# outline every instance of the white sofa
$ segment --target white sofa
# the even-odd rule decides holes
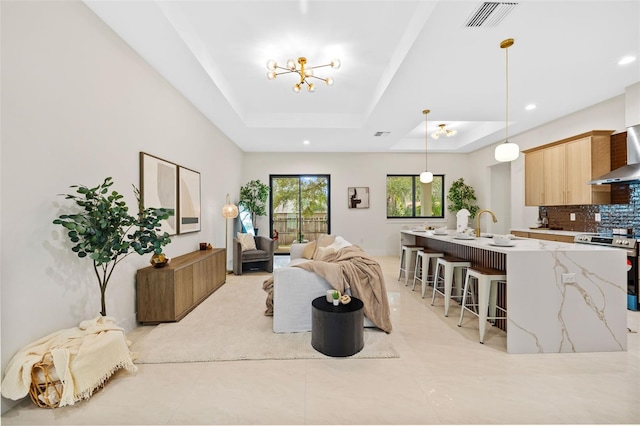
[[[306,244],[302,244],[292,244],[290,252],[290,263],[288,267],[275,268],[273,272],[274,283],[273,294],[273,331],[277,333],[300,332],[311,331],[312,317],[312,310],[311,301],[320,296],[326,296],[326,291],[333,288],[326,280],[315,273],[299,268],[290,266],[297,264],[312,261],[301,256]],[[366,316],[364,323],[365,327],[376,327]]]

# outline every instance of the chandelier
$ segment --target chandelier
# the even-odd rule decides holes
[[[286,63],[286,67],[279,66],[275,60],[269,60],[266,65],[269,71],[267,75],[269,80],[274,80],[278,75],[285,74],[295,73],[299,75],[300,81],[293,85],[292,90],[297,93],[301,91],[303,85],[307,84],[307,90],[312,93],[315,92],[316,87],[314,83],[307,80],[310,79],[316,79],[324,81],[326,85],[330,86],[334,84],[334,80],[330,77],[322,78],[314,75],[314,69],[325,67],[330,67],[336,70],[340,68],[341,64],[338,58],[334,59],[328,64],[320,65],[311,67],[306,65],[308,60],[304,57],[299,57],[297,63],[292,59],[288,59]],[[276,72],[276,70],[285,70],[281,72]]]
[[[506,131],[505,142],[498,145],[495,149],[495,159],[500,162],[508,162],[516,160],[519,155],[519,146],[515,143],[509,142],[508,138],[509,136],[509,85],[508,81],[509,73],[508,48],[514,44],[514,39],[508,38],[510,39],[503,40],[500,44],[500,48],[505,49],[506,62],[505,63],[505,83],[506,81],[505,102],[506,106],[505,111],[505,127]]]
[[[448,137],[454,136],[457,132],[457,130],[445,129],[445,124],[439,124],[439,128],[434,132],[433,132],[431,136],[435,140],[439,139],[440,136],[445,135]]]

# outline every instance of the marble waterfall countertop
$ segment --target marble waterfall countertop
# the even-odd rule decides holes
[[[565,251],[585,251],[589,252],[607,250],[619,250],[601,246],[583,244],[565,243],[519,237],[512,237],[512,246],[499,246],[494,244],[492,238],[492,234],[481,233],[481,237],[473,237],[473,239],[463,239],[456,236],[456,232],[451,230],[447,230],[445,235],[440,235],[436,234],[432,231],[414,231],[402,230],[403,233],[420,237],[426,237],[472,247],[480,248],[492,251],[504,253],[509,253],[515,251],[542,251],[551,249],[556,250],[561,249]],[[566,235],[578,235],[578,232],[569,234],[569,231],[564,231]],[[563,231],[551,231],[555,234]],[[530,232],[540,232],[533,230]]]
[[[514,238],[511,246],[494,246],[491,238],[483,237],[468,240],[456,238],[455,231],[447,231],[447,235],[436,235],[431,231],[418,231],[402,230],[401,235],[402,244],[423,244],[428,247],[430,241],[438,241],[506,254],[507,290],[507,353],[536,353],[625,351],[627,347],[626,276],[626,252],[615,248],[524,238]]]

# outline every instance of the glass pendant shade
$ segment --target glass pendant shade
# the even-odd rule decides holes
[[[519,156],[519,146],[516,144],[508,141],[509,135],[509,82],[508,48],[514,44],[514,39],[505,39],[500,44],[501,48],[505,49],[505,55],[506,59],[505,64],[505,84],[506,82],[505,99],[505,142],[497,146],[494,154],[496,161],[503,162],[508,162],[516,160]]]
[[[425,183],[431,183],[433,180],[433,175],[432,173],[428,171],[425,171],[420,174],[420,182]]]
[[[423,113],[425,117],[425,171],[420,174],[420,182],[425,183],[431,183],[433,180],[433,173],[428,171],[428,154],[427,156],[428,148],[428,120],[427,116],[430,111],[431,110],[425,109]]]
[[[519,156],[519,147],[516,143],[506,142],[497,146],[495,150],[495,160],[502,162],[508,162],[516,160]]]

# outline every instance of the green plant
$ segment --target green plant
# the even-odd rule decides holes
[[[263,183],[259,180],[253,180],[241,187],[239,203],[243,205],[248,209],[252,216],[252,221],[255,228],[257,216],[267,216],[266,205],[269,193],[269,186]]]
[[[339,299],[339,293],[338,291],[334,291],[332,295],[332,298],[335,300]]]
[[[116,265],[134,251],[140,255],[153,252],[160,255],[163,247],[171,241],[167,232],[160,233],[160,222],[173,215],[173,211],[162,208],[148,208],[144,209],[138,188],[133,187],[138,204],[139,212],[137,217],[129,215],[127,206],[122,195],[115,191],[108,193],[113,183],[111,177],[107,177],[102,184],[92,188],[80,185],[73,185],[78,195],[66,194],[64,199],[71,199],[83,210],[79,213],[61,215],[52,222],[67,229],[70,240],[75,244],[71,250],[81,258],[91,258],[101,293],[101,315],[106,317],[105,292],[110,278]]]
[[[463,178],[460,178],[453,182],[449,190],[447,198],[450,203],[448,209],[450,212],[455,213],[462,209],[467,209],[470,213],[470,217],[474,218],[479,209],[479,208],[476,204],[471,202],[476,200],[475,192],[473,188],[465,183]]]

